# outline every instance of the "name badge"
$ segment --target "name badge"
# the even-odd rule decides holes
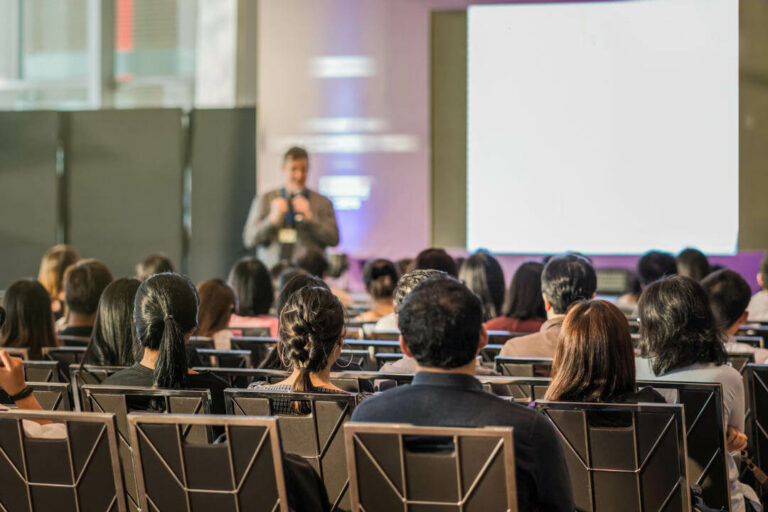
[[[283,244],[295,244],[297,241],[297,229],[284,228],[279,230],[278,235],[278,241]]]

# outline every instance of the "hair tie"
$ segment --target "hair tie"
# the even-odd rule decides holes
[[[174,316],[171,314],[166,314],[164,318],[165,323],[166,322],[170,320],[174,320]]]

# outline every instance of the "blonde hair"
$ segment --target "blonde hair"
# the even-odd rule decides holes
[[[52,300],[57,299],[63,290],[63,277],[66,270],[80,259],[79,255],[75,249],[68,245],[64,244],[59,244],[50,248],[44,255],[42,259],[38,276],[38,280],[47,291]]]

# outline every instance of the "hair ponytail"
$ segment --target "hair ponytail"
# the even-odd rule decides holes
[[[175,319],[172,315],[166,315],[163,322],[163,331],[154,370],[154,385],[161,388],[182,388],[186,386],[188,368],[186,358],[184,334]]]

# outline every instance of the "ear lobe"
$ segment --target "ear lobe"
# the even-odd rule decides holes
[[[413,359],[413,355],[411,351],[407,345],[404,338],[401,333],[398,339],[400,348],[402,353],[406,356]]]
[[[756,277],[758,283],[761,288],[762,288],[766,285],[765,284],[763,281],[762,274],[760,273],[758,273]]]
[[[552,306],[551,304],[547,299],[545,295],[545,294],[542,293],[543,301],[544,301],[545,311],[549,312],[552,308]]]

